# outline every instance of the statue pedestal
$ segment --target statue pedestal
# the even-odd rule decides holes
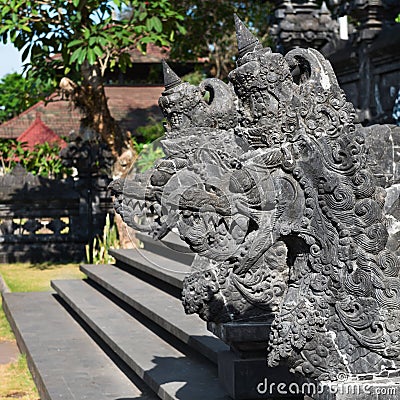
[[[299,393],[289,393],[288,389],[292,383],[297,386],[301,377],[289,372],[288,368],[284,366],[272,368],[268,367],[266,358],[268,341],[271,323],[244,322],[242,323],[228,323],[222,324],[208,323],[208,329],[230,346],[232,350],[219,353],[218,358],[218,373],[220,381],[231,397],[236,400],[265,399],[271,398],[304,399],[303,395]]]

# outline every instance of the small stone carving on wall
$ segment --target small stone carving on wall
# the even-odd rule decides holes
[[[229,85],[216,79],[207,79],[197,86],[182,82],[168,66],[164,64],[165,89],[159,102],[167,121],[165,138],[161,142],[165,155],[152,169],[124,180],[115,181],[111,186],[115,196],[115,208],[128,225],[161,238],[172,229],[176,230],[196,254],[191,273],[184,281],[183,304],[187,313],[198,313],[204,320],[219,323],[241,321],[271,321],[272,329],[268,346],[268,362],[271,367],[285,362],[296,372],[321,381],[366,374],[384,374],[400,366],[400,265],[396,248],[389,245],[388,223],[384,210],[386,191],[377,184],[377,178],[369,167],[373,156],[365,144],[368,133],[373,132],[354,123],[355,109],[346,99],[328,62],[318,51],[311,49],[294,49],[284,56],[263,47],[241,22],[236,19],[239,54],[236,68],[229,74]]]

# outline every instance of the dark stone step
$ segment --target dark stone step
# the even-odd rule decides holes
[[[197,315],[186,315],[180,300],[167,294],[163,291],[115,267],[104,265],[83,265],[80,270],[87,275],[87,277],[151,320],[176,337],[180,340],[205,356],[215,363],[217,362],[217,353],[230,349],[223,342],[206,329],[206,322],[202,321]]]
[[[110,249],[109,253],[117,260],[116,265],[128,271],[131,269],[140,271],[141,272],[179,289],[182,289],[182,283],[185,276],[190,273],[191,269],[188,265],[169,259],[157,254],[155,254],[143,249]]]
[[[121,308],[85,282],[80,280],[70,280],[66,281],[54,281],[53,286],[64,300],[100,337],[138,376],[164,400],[229,400],[218,380],[215,366],[204,359],[190,358],[162,339]]]
[[[147,234],[138,232],[134,235],[143,243],[143,248],[148,251],[179,262],[189,265],[191,264],[194,258],[194,254],[185,242],[181,240],[177,234],[170,232],[166,237],[161,240],[155,240]]]
[[[28,364],[42,400],[53,400],[57,399],[74,400],[78,399],[95,400],[135,399],[150,400],[157,399],[153,394],[143,394],[110,359],[58,302],[52,293],[3,293],[3,306],[8,319],[16,336],[18,344],[22,352],[27,354]]]

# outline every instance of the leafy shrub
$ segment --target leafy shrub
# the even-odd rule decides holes
[[[106,217],[106,222],[104,227],[102,237],[98,236],[93,239],[92,253],[92,257],[90,257],[90,246],[88,245],[85,246],[86,254],[86,262],[90,263],[92,258],[94,264],[111,264],[115,263],[115,259],[108,253],[109,249],[119,248],[120,246],[117,229],[115,224],[111,222],[110,216],[108,213]]]
[[[0,165],[4,173],[8,173],[14,168],[17,163],[21,164],[26,170],[34,175],[38,175],[48,178],[56,178],[71,175],[72,171],[70,168],[64,166],[59,155],[61,149],[59,145],[55,143],[53,144],[45,143],[35,145],[34,150],[29,150],[26,146],[26,144],[13,139],[0,139]]]
[[[153,142],[164,135],[164,129],[162,121],[157,121],[153,118],[150,118],[148,124],[140,126],[136,129],[136,137],[132,138],[132,142],[133,146],[138,154],[142,151],[145,145]]]
[[[164,153],[157,140],[164,135],[164,130],[163,123],[150,118],[150,122],[146,125],[138,127],[136,131],[137,137],[132,138],[132,144],[138,155],[134,165],[135,169],[139,172],[144,172],[153,166],[154,162],[164,156]]]
[[[138,156],[135,163],[136,170],[139,172],[144,172],[151,168],[158,159],[164,157],[164,153],[162,149],[158,143],[153,143],[149,144],[144,144],[142,150]]]
[[[206,79],[206,76],[204,72],[200,70],[194,70],[196,71],[187,74],[182,77],[182,80],[189,83],[193,85],[198,85],[200,84],[202,80]]]

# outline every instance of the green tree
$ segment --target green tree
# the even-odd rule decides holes
[[[184,18],[173,9],[169,0],[146,1],[132,0],[10,0],[0,8],[1,21],[0,28],[0,37],[3,44],[10,40],[22,53],[23,60],[31,59],[25,66],[28,76],[40,84],[60,85],[63,91],[86,116],[81,122],[85,131],[97,133],[109,146],[115,158],[128,165],[133,153],[127,132],[122,131],[110,114],[104,89],[104,74],[107,69],[117,67],[123,71],[131,64],[129,50],[135,47],[144,50],[147,44],[169,45],[175,31],[185,32],[180,23]],[[126,17],[123,12],[129,6],[133,11]]]
[[[184,25],[186,33],[177,32],[171,54],[172,58],[193,60],[199,57],[208,58],[208,67],[210,74],[218,78],[225,79],[228,73],[232,70],[237,52],[236,38],[233,14],[237,14],[248,26],[264,45],[270,44],[268,34],[269,22],[272,12],[272,5],[266,1],[257,1],[247,0],[243,1],[219,0],[176,0],[174,4],[182,13],[186,14]]]
[[[59,143],[50,143],[46,142],[42,144],[35,145],[33,149],[29,150],[25,143],[22,143],[14,139],[0,139],[0,169],[3,174],[10,173],[17,163],[21,164],[26,170],[34,175],[37,175],[49,178],[61,178],[70,175],[72,172],[70,168],[64,166],[59,154],[61,149]]]
[[[39,100],[41,92],[37,87],[34,81],[26,78],[20,74],[16,73],[12,73],[7,75],[0,80],[0,124],[14,117],[24,111]]]

